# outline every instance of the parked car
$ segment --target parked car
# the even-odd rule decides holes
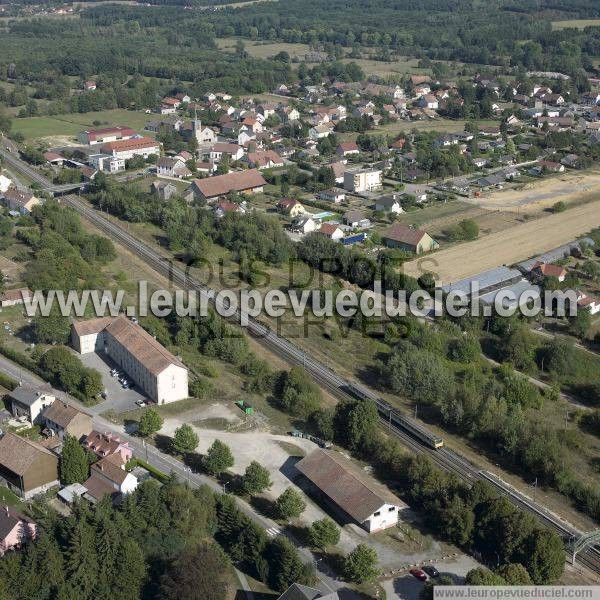
[[[138,400],[134,403],[140,407],[144,407],[146,406],[146,402],[142,400]]]
[[[435,567],[431,565],[428,565],[423,567],[423,571],[428,575],[431,577],[439,577],[440,573],[439,572]]]
[[[425,581],[427,580],[427,576],[424,570],[423,570],[419,568],[413,568],[410,570],[410,574],[421,581]]]

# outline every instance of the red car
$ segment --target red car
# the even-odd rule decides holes
[[[425,581],[427,580],[427,576],[425,572],[421,569],[419,568],[413,568],[410,570],[410,574],[421,581]]]

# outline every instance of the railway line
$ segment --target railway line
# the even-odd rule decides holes
[[[541,522],[561,535],[566,544],[583,533],[533,501],[493,474],[480,469],[465,458],[442,445],[441,439],[429,432],[415,421],[401,414],[370,390],[354,382],[350,382],[288,340],[275,334],[268,326],[247,315],[248,323],[247,329],[267,348],[292,363],[302,365],[315,380],[339,399],[351,397],[368,398],[375,402],[379,412],[381,425],[414,452],[427,454],[436,465],[454,474],[467,483],[472,484],[479,480],[486,481],[492,485],[514,505],[533,515]],[[85,204],[78,197],[66,196],[61,200],[111,238],[133,252],[155,270],[186,289],[194,290],[218,304],[219,300],[213,297],[214,292],[190,276],[181,268]],[[596,574],[600,576],[600,551],[596,547],[583,550],[577,557],[577,561]],[[242,316],[238,310],[230,319],[239,322]],[[220,307],[226,307],[222,301]]]

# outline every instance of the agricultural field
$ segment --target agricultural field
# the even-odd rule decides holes
[[[84,129],[96,126],[99,122],[100,126],[107,126],[122,125],[131,127],[136,130],[142,131],[147,121],[152,119],[152,115],[137,111],[131,111],[123,109],[116,109],[95,112],[66,114],[53,116],[31,117],[13,120],[13,132],[22,133],[26,141],[38,140],[53,145],[67,144],[75,141],[73,138]]]
[[[402,265],[407,274],[418,277],[426,270],[435,272],[440,283],[444,284],[485,271],[501,264],[513,264],[571,241],[600,225],[600,200],[571,208],[564,212],[516,225],[514,227],[485,236],[477,240],[458,245],[429,255],[425,258],[420,257]]]
[[[575,19],[571,20],[552,21],[552,29],[557,30],[569,28],[583,29],[587,27],[596,27],[600,26],[600,19]]]
[[[468,199],[467,202],[473,203],[489,210],[500,211],[514,211],[522,213],[533,213],[548,209],[557,202],[561,201],[567,204],[573,204],[585,202],[597,198],[600,187],[600,170],[594,169],[585,172],[573,171],[553,176],[548,176],[543,179],[507,187],[503,190],[483,193],[481,197]]]

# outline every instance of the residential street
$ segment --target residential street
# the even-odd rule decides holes
[[[117,426],[98,414],[93,414],[93,422],[96,429],[104,432],[108,431],[115,434],[128,441],[133,450],[135,455],[145,460],[151,465],[167,473],[174,472],[180,480],[188,482],[191,487],[206,485],[216,492],[223,492],[222,487],[212,479],[202,474],[192,472],[191,469],[175,458],[162,452],[125,432],[124,428]],[[305,563],[312,563],[316,566],[319,579],[318,587],[325,593],[336,590],[341,600],[359,600],[359,596],[336,577],[322,561],[318,562],[310,551],[300,546],[294,538],[285,531],[281,530],[277,523],[261,515],[246,502],[240,498],[235,497],[239,508],[243,513],[262,526],[270,536],[281,534],[290,538],[298,548],[300,554]],[[38,385],[43,381],[34,374],[24,369],[0,355],[0,371],[20,381],[33,385]],[[67,394],[57,390],[57,397],[62,399],[86,412],[91,412],[79,402]]]

